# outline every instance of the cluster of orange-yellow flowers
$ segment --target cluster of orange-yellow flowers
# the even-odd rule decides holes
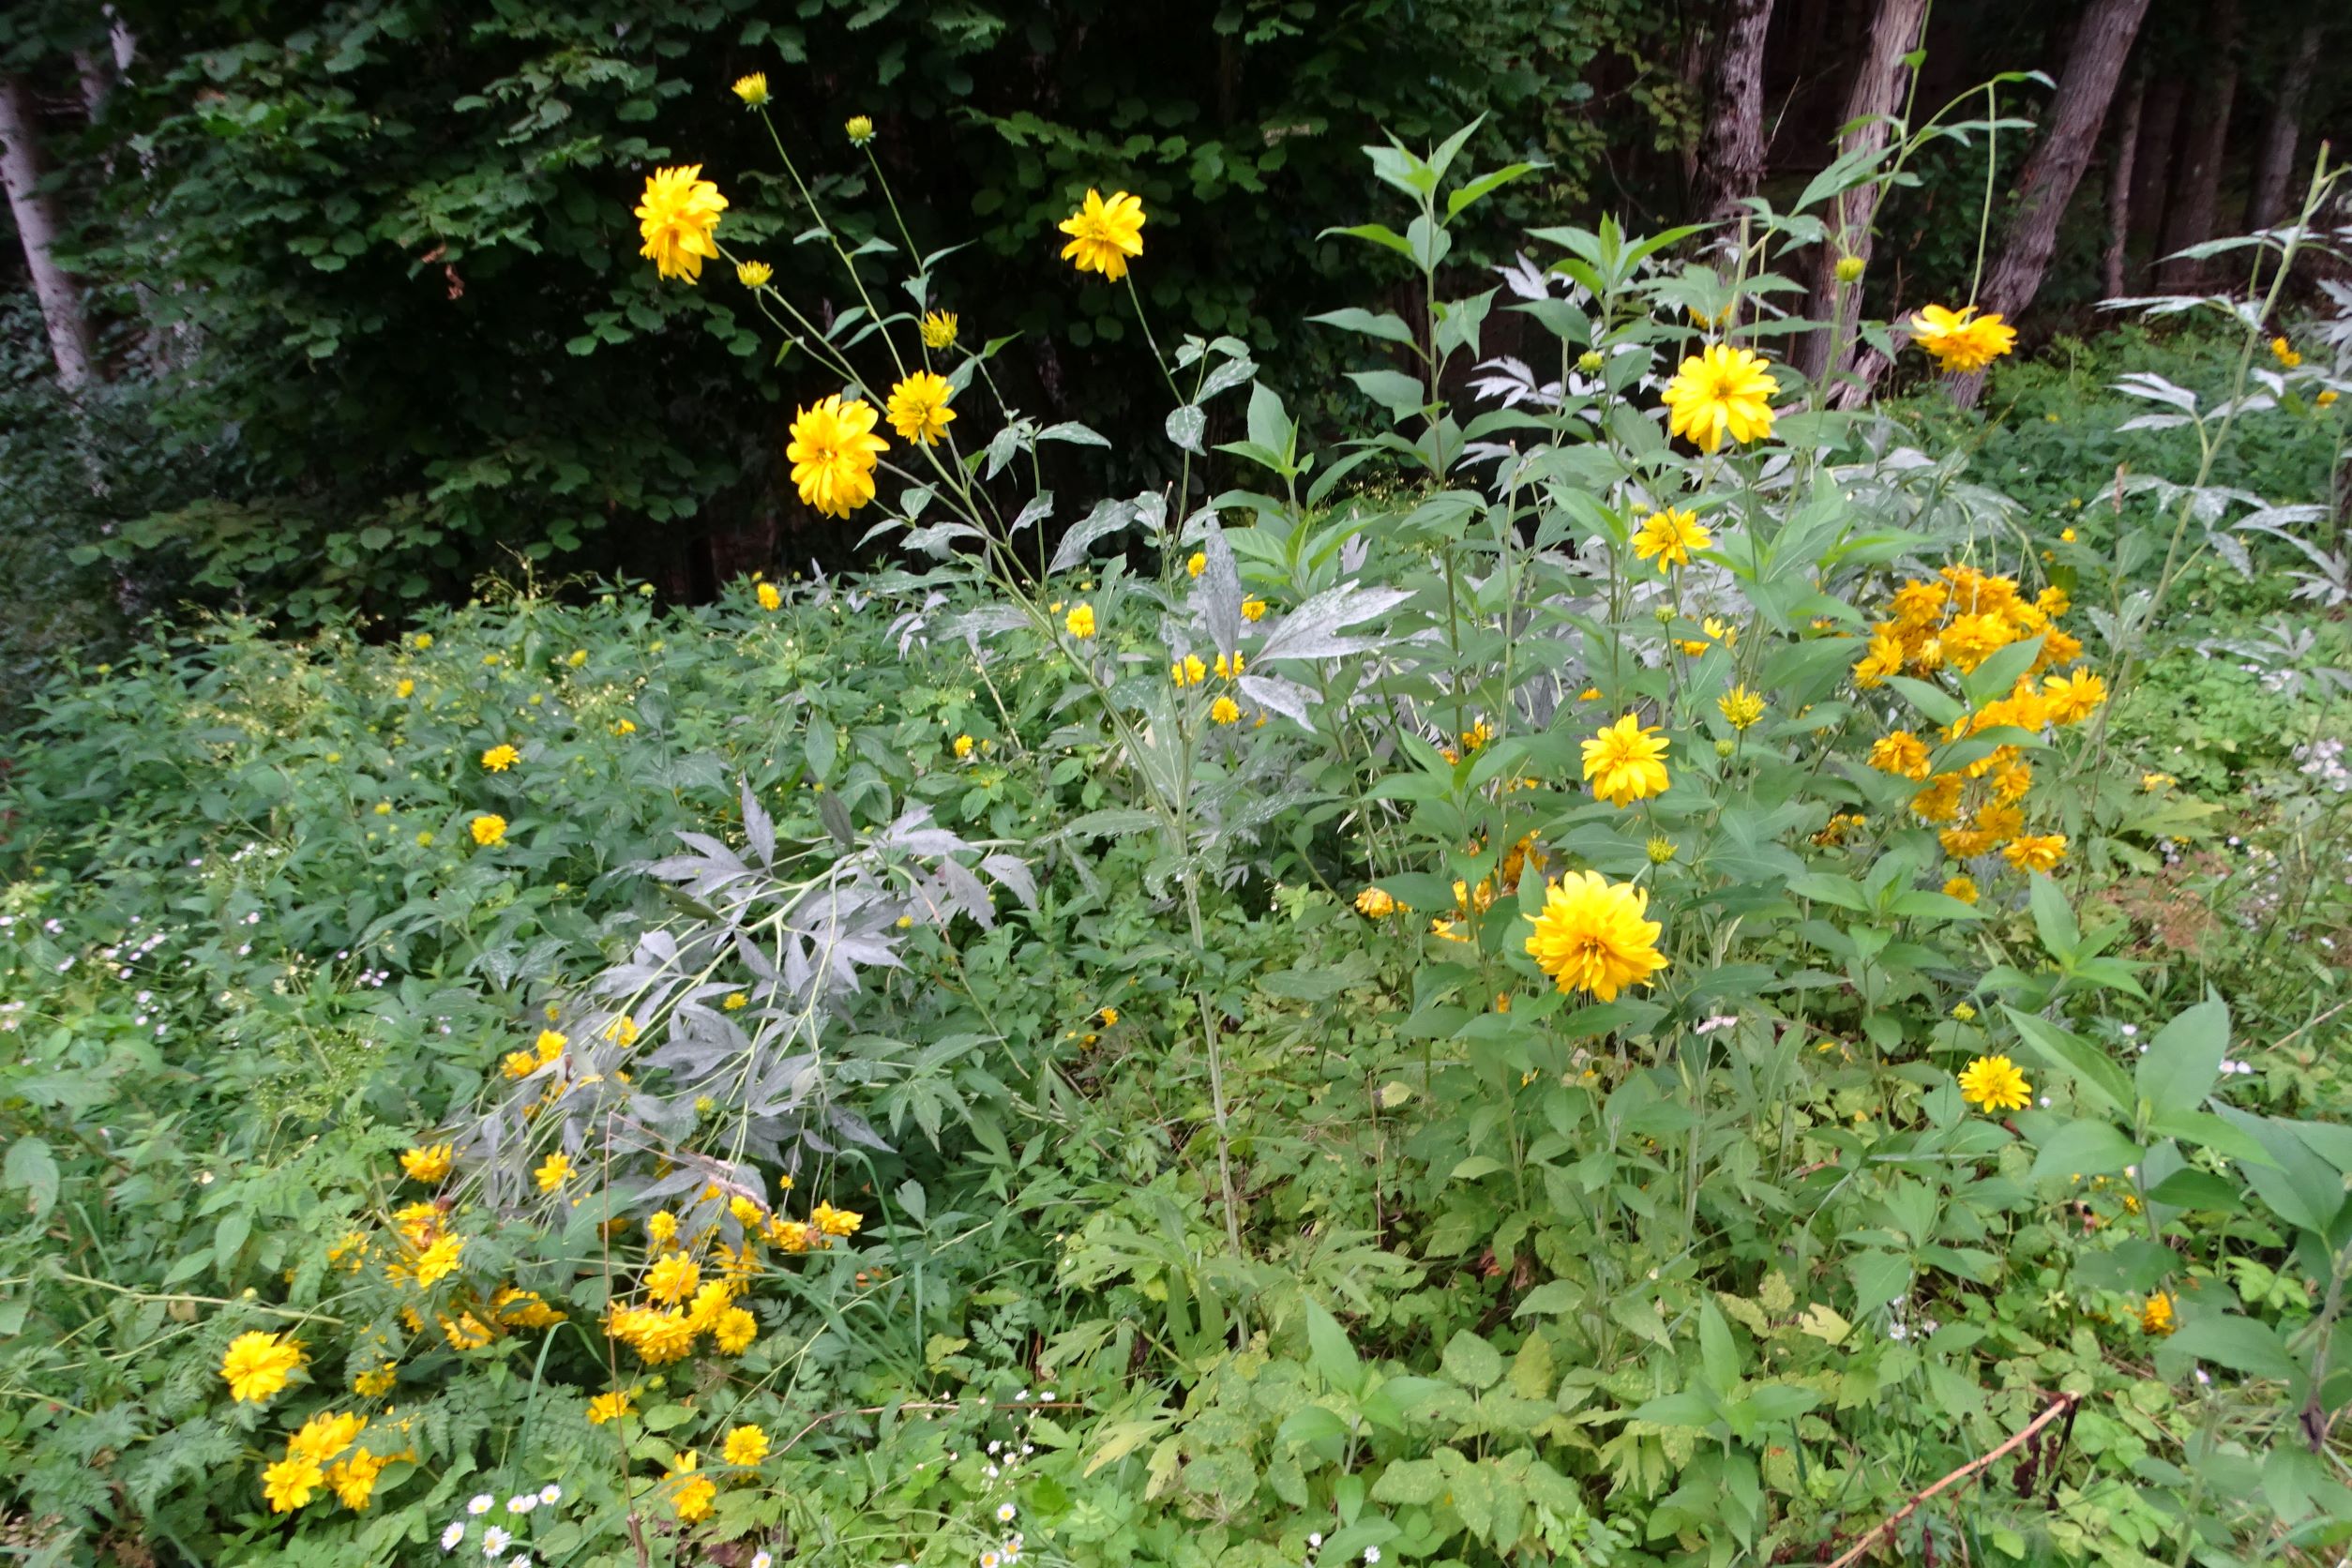
[[[858,1231],[864,1216],[822,1201],[813,1206],[807,1221],[789,1219],[742,1194],[729,1197],[712,1184],[697,1199],[696,1210],[722,1205],[741,1229],[741,1244],[731,1247],[722,1238],[716,1213],[698,1223],[690,1237],[677,1215],[664,1210],[646,1217],[648,1258],[637,1282],[636,1299],[615,1302],[607,1314],[605,1331],[649,1365],[666,1364],[692,1353],[705,1334],[720,1354],[741,1355],[758,1337],[757,1319],[736,1300],[762,1267],[758,1251],[764,1244],[791,1255],[823,1249]],[[601,1419],[621,1413],[622,1404]]]
[[[290,1513],[309,1503],[320,1492],[330,1491],[347,1507],[356,1512],[369,1507],[379,1474],[395,1462],[415,1462],[417,1453],[403,1439],[398,1452],[378,1453],[358,1442],[369,1418],[354,1413],[323,1411],[310,1417],[289,1440],[283,1457],[264,1467],[262,1477],[264,1496],[273,1513]],[[407,1422],[401,1421],[395,1429],[406,1433]]]
[[[2012,578],[1989,575],[1967,565],[1949,565],[1936,579],[1908,580],[1892,598],[1892,618],[1874,627],[1865,655],[1854,667],[1856,685],[1868,689],[1897,674],[1932,679],[1947,670],[1970,673],[2005,647],[2040,637],[2041,648],[2006,694],[1980,703],[1944,727],[1940,739],[1947,745],[1993,730],[2013,728],[2032,733],[2081,722],[2106,701],[2104,682],[2093,671],[2052,672],[2080,657],[2081,643],[2056,624],[2070,609],[2066,594],[2054,586],[2028,599]],[[1939,825],[1942,848],[1954,859],[1970,859],[1998,849],[2009,865],[2027,871],[2050,871],[2061,861],[2068,843],[2063,835],[2027,833],[2024,804],[2034,781],[2034,770],[2018,745],[2002,745],[1953,770],[1936,770],[1929,743],[1912,731],[1898,729],[1876,741],[1867,759],[1872,768],[1921,783],[1910,808],[1922,821]],[[1974,885],[1963,877],[1951,891],[1973,900]]]

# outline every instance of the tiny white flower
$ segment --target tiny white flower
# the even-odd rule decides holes
[[[550,1482],[541,1488],[537,1495],[540,1504],[552,1505],[560,1501],[563,1496],[562,1488],[557,1484]]]
[[[470,1500],[467,1505],[468,1514],[477,1516],[484,1515],[490,1511],[495,1501],[490,1494],[479,1494]]]
[[[451,1551],[463,1538],[467,1528],[462,1520],[453,1522],[445,1528],[440,1539],[441,1547],[445,1553]]]
[[[1008,1501],[1000,1505],[996,1511],[996,1517],[999,1523],[1010,1523],[1017,1515],[1017,1507]]]
[[[1378,1564],[1381,1560],[1381,1554],[1377,1546],[1367,1546],[1364,1551],[1363,1560],[1367,1565]]]
[[[1319,1549],[1322,1544],[1322,1535],[1319,1532],[1311,1532],[1308,1538],[1310,1547]]]
[[[526,1554],[519,1553],[508,1560],[508,1568],[530,1568],[530,1559]]]
[[[501,1528],[493,1526],[487,1529],[483,1540],[483,1556],[495,1558],[503,1553],[511,1541],[511,1537],[507,1531]]]
[[[750,1568],[772,1568],[773,1560],[770,1553],[763,1549],[755,1553],[751,1560]]]
[[[505,1504],[506,1512],[511,1515],[527,1515],[537,1505],[537,1500],[535,1494],[524,1493],[509,1498]]]

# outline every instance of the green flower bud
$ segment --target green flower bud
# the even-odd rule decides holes
[[[1835,264],[1834,276],[1840,283],[1850,284],[1860,280],[1865,269],[1865,263],[1859,256],[1846,255],[1840,257]]]
[[[1588,350],[1578,357],[1577,366],[1579,372],[1588,376],[1599,374],[1605,368],[1606,362],[1605,357],[1598,350]]]
[[[1671,839],[1662,837],[1653,837],[1648,840],[1646,848],[1649,860],[1654,865],[1662,866],[1672,862],[1678,854],[1678,847]]]
[[[1733,741],[1726,739],[1719,739],[1713,743],[1715,753],[1719,759],[1730,759],[1738,748]]]

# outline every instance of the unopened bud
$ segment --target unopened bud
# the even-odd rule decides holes
[[[1835,264],[1834,276],[1840,283],[1850,284],[1860,280],[1865,269],[1865,264],[1862,257],[1851,255],[1840,256]]]
[[[1663,866],[1674,860],[1678,852],[1678,847],[1671,839],[1662,837],[1653,837],[1648,840],[1646,848],[1649,860],[1654,865]]]
[[[1714,744],[1715,754],[1721,759],[1729,759],[1735,754],[1737,747],[1733,741],[1726,739],[1718,739]]]
[[[1580,355],[1577,361],[1577,369],[1587,376],[1599,374],[1605,368],[1606,362],[1605,357],[1598,350],[1588,350]]]
[[[1670,626],[1676,617],[1676,612],[1670,605],[1660,604],[1653,612],[1660,626]]]

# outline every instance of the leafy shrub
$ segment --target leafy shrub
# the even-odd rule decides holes
[[[919,315],[946,295],[940,255],[892,292],[849,232],[822,231],[861,308],[822,316],[754,267],[737,273],[794,349],[794,483],[931,564],[846,582],[746,581],[716,607],[660,613],[639,591],[506,592],[380,647],[336,626],[292,645],[232,622],[52,691],[16,792],[6,1182],[29,1213],[6,1242],[17,1487],[49,1545],[256,1560],[490,1547],[585,1562],[694,1557],[1217,1564],[1774,1560],[1908,1551],[2125,1564],[2332,1544],[2348,1519],[2327,1434],[2345,1402],[2346,1138],[2329,1120],[2329,1014],[2273,1035],[2276,998],[2213,993],[2214,969],[2153,943],[2148,881],[2208,846],[2209,810],[2111,716],[2157,678],[2179,594],[2232,514],[2216,468],[2239,422],[2299,416],[2345,380],[2332,364],[2256,370],[2251,329],[2217,387],[2123,379],[2201,459],[2128,490],[2110,550],[2037,517],[1878,412],[1832,413],[1741,324],[1815,219],[1761,208],[1730,268],[1662,263],[1668,239],[1550,228],[1529,318],[1560,341],[1557,384],[1468,418],[1440,394],[1483,344],[1497,294],[1440,296],[1455,224],[1529,169],[1467,173],[1467,138],[1370,154],[1406,212],[1346,235],[1415,265],[1429,320],[1339,309],[1385,428],[1321,448],[1240,338],[1138,334],[1168,388],[1171,487],[1071,506],[1043,489],[1038,450],[1105,439],[996,399],[993,354]],[[649,188],[645,230],[664,274],[752,263],[689,174]],[[1153,264],[1152,207],[1095,194],[1063,224],[1084,288],[1115,289]],[[2341,855],[2323,769],[2274,807],[2307,856]],[[1212,411],[1232,404],[1245,483],[1194,506]],[[1989,344],[1982,321],[1937,340],[1946,356]],[[2300,232],[2260,242],[2284,278]]]

